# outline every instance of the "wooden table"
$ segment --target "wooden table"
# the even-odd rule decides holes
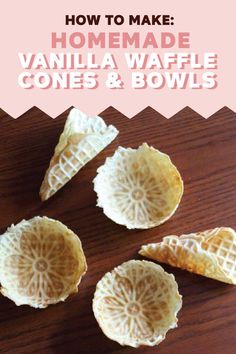
[[[105,273],[124,261],[134,258],[140,259],[137,253],[142,244],[161,240],[162,236],[203,230],[219,226],[230,226],[236,228],[236,114],[228,109],[224,108],[206,120],[187,107],[168,120],[149,107],[130,120],[114,109],[109,108],[101,114],[107,123],[113,123],[120,131],[119,137],[74,177],[72,181],[46,203],[41,203],[38,194],[39,188],[55,145],[62,130],[68,111],[54,120],[35,108],[27,112],[16,121],[2,111],[0,118],[0,232],[3,233],[10,224],[38,215],[46,215],[60,220],[77,233],[82,241],[89,269],[79,288],[79,293],[66,301],[42,310],[36,310],[26,306],[16,307],[13,302],[2,296],[0,298],[0,352],[13,354],[17,353],[28,354],[38,353],[69,354],[80,353],[93,354],[143,353],[176,354],[233,354],[236,350],[236,287],[228,285],[164,265],[162,266],[169,272],[173,272],[179,285],[180,292],[183,296],[183,308],[179,314],[179,327],[169,332],[166,339],[159,347],[134,349],[121,346],[105,337],[99,327],[93,315],[91,304],[96,283]],[[118,145],[136,147],[144,141],[169,154],[181,173],[185,184],[185,191],[181,204],[173,217],[163,225],[146,231],[129,231],[109,220],[96,205],[96,198],[92,182],[98,168],[104,161],[106,157],[112,155]]]

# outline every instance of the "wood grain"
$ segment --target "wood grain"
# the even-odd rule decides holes
[[[32,109],[15,121],[1,110],[0,119],[0,232],[3,233],[9,224],[38,215],[46,215],[60,220],[80,236],[88,262],[89,269],[79,288],[79,293],[64,303],[51,306],[44,310],[35,310],[26,306],[16,307],[12,301],[0,296],[0,352],[14,354],[50,353],[57,354],[101,354],[155,353],[166,354],[233,354],[236,346],[236,287],[231,286],[183,271],[163,265],[167,271],[174,273],[183,297],[183,308],[179,315],[179,327],[169,332],[165,341],[156,348],[143,348],[135,349],[120,346],[104,336],[93,317],[91,303],[96,284],[103,274],[124,261],[134,258],[139,259],[137,252],[142,244],[161,240],[164,235],[199,231],[218,226],[230,226],[236,228],[236,116],[230,109],[224,108],[206,120],[187,107],[168,120],[149,107],[130,120],[111,107],[101,114],[107,123],[112,123],[121,131],[118,138],[75,176],[72,181],[46,203],[41,203],[38,194],[39,188],[54,148],[64,124],[68,111],[54,120],[36,108]],[[112,155],[118,145],[136,147],[144,141],[169,154],[181,173],[185,184],[184,197],[175,215],[163,225],[153,229],[144,231],[130,231],[112,222],[96,206],[96,196],[93,190],[92,181],[99,165],[103,163],[106,157]]]

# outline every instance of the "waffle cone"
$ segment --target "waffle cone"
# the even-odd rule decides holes
[[[223,227],[213,229],[202,232],[179,236],[170,236],[164,237],[163,242],[144,245],[139,252],[142,255],[148,258],[169,264],[172,266],[187,270],[194,273],[198,274],[230,284],[236,284],[236,232],[231,228]]]
[[[107,126],[101,117],[89,117],[77,109],[73,108],[70,112],[65,125],[63,132],[55,149],[54,154],[51,160],[40,189],[40,196],[43,201],[48,199],[67,183],[84,165],[92,159],[108,145],[114,140],[118,133],[117,129],[111,125]]]

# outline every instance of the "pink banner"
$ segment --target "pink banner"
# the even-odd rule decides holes
[[[32,1],[7,1],[0,15],[1,37],[1,84],[0,107],[12,116],[16,118],[33,106],[36,106],[54,118],[72,105],[92,115],[97,114],[112,105],[130,118],[149,105],[168,118],[188,105],[206,118],[224,106],[236,111],[235,89],[234,85],[235,77],[235,50],[234,27],[235,1],[219,2],[210,0],[194,2],[181,0],[177,1],[147,1],[143,2],[127,1],[112,2],[108,1],[42,1],[37,4]]]

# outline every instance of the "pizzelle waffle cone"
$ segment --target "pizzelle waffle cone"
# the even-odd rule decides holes
[[[189,271],[195,273],[230,284],[236,284],[236,233],[232,228],[226,227],[220,227],[202,232],[179,236],[165,236],[162,242],[144,245],[139,252],[142,255],[148,258],[175,266]]]
[[[78,286],[87,269],[86,261],[80,240],[72,231],[59,221],[45,217],[41,217],[37,216],[29,220],[23,220],[16,225],[10,226],[4,234],[0,238],[0,273],[1,293],[5,296],[14,301],[16,305],[29,305],[36,308],[44,308],[51,304],[54,304],[65,300],[69,295],[78,291]]]
[[[183,191],[183,182],[180,174],[176,167],[171,161],[169,156],[154,148],[144,143],[137,149],[119,147],[113,156],[106,159],[105,164],[98,168],[97,175],[94,180],[94,189],[97,194],[97,205],[103,209],[105,215],[117,223],[125,226],[130,229],[138,228],[143,229],[151,228],[160,225],[170,218],[176,210],[182,197]]]
[[[107,126],[101,117],[89,117],[77,109],[73,108],[70,112],[66,122],[65,126],[50,162],[40,189],[40,196],[43,201],[48,199],[67,183],[84,165],[92,159],[114,140],[118,134],[118,130],[112,125]]]
[[[162,267],[151,262],[131,260],[122,264],[103,276],[97,285],[93,301],[93,309],[95,317],[102,330],[106,336],[122,345],[128,345],[134,347],[139,347],[140,345],[153,346],[158,344],[165,339],[166,334],[169,329],[177,327],[177,314],[182,306],[182,298],[178,291],[178,286],[173,275],[166,273]]]

